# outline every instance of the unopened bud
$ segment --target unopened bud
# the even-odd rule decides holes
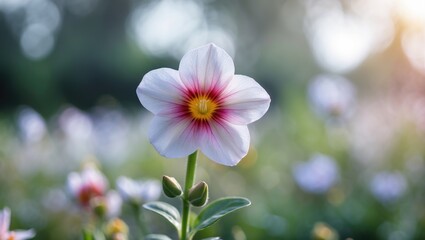
[[[107,236],[109,239],[118,240],[123,240],[127,239],[128,231],[128,227],[126,223],[122,220],[120,218],[116,218],[109,221],[106,227],[106,231],[105,232]]]
[[[182,195],[182,190],[180,185],[174,177],[171,177],[164,175],[162,181],[163,190],[166,196],[171,197],[169,198],[174,198]]]
[[[100,218],[104,218],[107,215],[108,209],[107,203],[105,197],[103,197],[99,196],[101,197],[96,197],[91,199],[90,202],[90,206],[94,214]]]
[[[189,191],[188,199],[191,204],[196,207],[201,207],[205,205],[208,201],[208,185],[203,181],[202,181],[191,188]]]
[[[315,240],[335,240],[339,239],[338,234],[333,228],[326,224],[321,222],[319,222],[315,224],[312,232],[312,238]]]

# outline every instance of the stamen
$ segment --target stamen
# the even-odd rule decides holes
[[[189,100],[188,105],[188,109],[191,114],[192,117],[197,120],[207,120],[207,121],[213,118],[214,114],[218,107],[218,105],[214,100],[207,96],[201,95],[202,96],[197,96]]]
[[[200,99],[198,105],[198,109],[199,113],[204,115],[208,113],[208,102],[209,100],[204,99]]]

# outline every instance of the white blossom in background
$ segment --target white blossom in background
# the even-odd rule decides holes
[[[134,180],[124,176],[122,176],[117,179],[116,184],[117,189],[124,201],[136,203],[143,203],[157,200],[160,196],[162,191],[162,187],[160,182],[156,180]]]
[[[120,110],[116,109],[97,108],[92,115],[93,129],[93,136],[95,144],[96,155],[100,157],[107,162],[113,164],[119,164],[126,159],[130,152],[131,143],[132,137],[130,129],[129,120]]]
[[[46,135],[47,131],[46,123],[41,115],[33,109],[29,107],[24,107],[18,114],[18,118],[17,122],[19,130],[19,133],[22,139],[26,143],[35,143],[40,141]]]
[[[91,154],[94,152],[93,129],[93,123],[90,117],[84,112],[74,107],[67,108],[59,115],[58,120],[59,130],[64,136],[63,148],[67,152],[67,156],[73,159],[83,159],[87,154]]]
[[[385,171],[376,174],[372,179],[369,187],[371,192],[376,199],[382,203],[385,204],[391,203],[396,201],[403,196],[407,189],[407,182],[403,175],[398,172],[385,172]]]
[[[85,113],[78,109],[73,107],[69,107],[62,112],[59,117],[59,126],[67,138],[71,140],[76,142],[81,141],[85,142],[90,140],[92,134],[93,124],[89,116]]]
[[[20,230],[10,231],[9,228],[10,228],[11,212],[9,208],[4,208],[4,209],[0,211],[0,240],[23,240],[32,238],[36,235],[35,234],[34,230],[30,229],[31,230]]]
[[[106,195],[107,216],[108,218],[112,218],[117,217],[121,214],[122,200],[122,199],[118,192],[114,190],[110,190]]]
[[[15,165],[21,176],[28,176],[38,172],[42,171],[48,174],[57,174],[59,169],[57,162],[52,162],[51,159],[55,157],[55,151],[54,144],[48,132],[48,128],[45,119],[36,111],[30,107],[25,106],[18,109],[16,123],[17,129],[16,133],[19,137],[19,141],[17,141],[7,147],[9,156],[13,156]]]
[[[325,155],[317,154],[312,157],[309,161],[295,164],[292,170],[293,176],[298,186],[303,190],[309,193],[322,194],[326,192],[337,183],[339,176],[339,170],[335,160],[330,157]]]
[[[323,74],[315,77],[308,86],[308,96],[312,107],[316,114],[327,120],[343,120],[349,118],[354,111],[356,99],[356,91],[352,83],[347,79],[341,76]]]

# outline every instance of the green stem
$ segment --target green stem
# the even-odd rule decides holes
[[[195,152],[189,155],[188,158],[185,183],[184,192],[182,200],[183,201],[182,216],[181,235],[180,240],[187,240],[187,235],[189,219],[190,209],[190,204],[188,200],[188,196],[190,188],[192,187],[194,182],[197,157],[197,151],[195,151]]]
[[[147,234],[147,229],[143,219],[142,218],[141,213],[141,209],[139,204],[137,203],[135,203],[131,205],[133,205],[134,211],[135,217],[134,215],[138,228],[139,240],[143,240],[144,239],[144,235]]]

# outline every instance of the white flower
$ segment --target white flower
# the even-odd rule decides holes
[[[400,173],[396,172],[380,172],[374,176],[370,184],[370,190],[376,199],[385,204],[387,203],[391,203],[399,199],[405,192],[407,188],[407,183],[404,177]]]
[[[41,140],[45,136],[47,132],[47,128],[44,120],[40,114],[33,109],[28,107],[25,107],[19,112],[18,121],[17,121],[22,138],[25,142],[30,143],[35,143]]]
[[[107,180],[103,174],[96,168],[92,166],[86,166],[81,173],[72,172],[68,176],[67,184],[70,192],[74,198],[76,198],[80,205],[84,207],[88,207],[89,203],[92,198],[100,196],[104,196],[108,186]]]
[[[4,208],[0,213],[0,240],[23,240],[32,238],[35,236],[35,232],[32,229],[28,230],[23,230],[9,231],[10,223],[11,212],[9,208]]]
[[[152,201],[156,200],[160,197],[162,189],[160,182],[153,180],[140,181],[133,180],[127,177],[122,176],[117,179],[116,184],[117,189],[121,196],[125,201],[130,201],[136,203],[140,203]]]
[[[308,88],[308,93],[310,101],[314,110],[319,116],[329,120],[338,119],[345,119],[350,116],[353,111],[355,100],[355,89],[350,81],[340,76],[334,75],[319,75],[313,79]]]
[[[222,49],[213,44],[209,44],[187,53],[181,60],[178,71],[167,68],[156,69],[146,74],[137,89],[137,94],[142,105],[155,115],[149,130],[149,139],[158,152],[165,157],[176,158],[185,157],[199,149],[210,159],[220,164],[232,166],[237,164],[248,152],[250,141],[250,136],[247,125],[261,118],[269,108],[270,102],[270,97],[267,93],[254,79],[241,75],[235,75],[233,61],[229,55]]]
[[[298,184],[300,188],[307,192],[318,194],[321,194],[326,192],[335,184],[339,177],[338,168],[335,162],[331,157],[319,154],[314,156],[308,161],[303,163],[299,163],[294,166],[293,171],[293,175],[297,184]]]

